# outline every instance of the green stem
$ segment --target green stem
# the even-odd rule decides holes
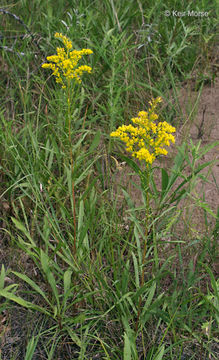
[[[71,97],[70,81],[68,81],[67,88],[67,96],[68,116],[68,132],[69,144],[70,154],[71,168],[72,188],[72,193],[73,207],[73,211],[74,231],[74,238],[73,251],[73,255],[75,258],[76,254],[76,203],[75,198],[74,179],[74,166],[72,149],[71,138]]]
[[[149,166],[147,163],[146,168],[146,185],[144,191],[145,191],[146,199],[146,210],[145,229],[145,237],[143,253],[142,262],[142,269],[140,286],[143,287],[144,283],[144,267],[147,249],[147,244],[149,228]],[[139,322],[140,315],[141,309],[142,300],[142,296],[140,295],[139,299],[138,308],[137,318],[136,325],[136,333],[137,333]]]

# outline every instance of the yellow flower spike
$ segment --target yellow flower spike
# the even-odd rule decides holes
[[[53,71],[52,75],[54,75],[56,79],[56,82],[61,84],[62,88],[66,88],[66,84],[69,81],[74,79],[77,83],[81,83],[81,76],[86,72],[91,74],[92,68],[86,65],[82,65],[78,67],[78,63],[82,56],[91,54],[94,52],[90,49],[75,50],[69,51],[73,48],[72,41],[61,33],[55,33],[55,38],[60,39],[63,43],[66,49],[57,47],[57,54],[55,55],[48,56],[47,59],[50,63],[46,63],[42,65],[42,68],[49,69]]]
[[[158,119],[158,115],[154,111],[158,104],[162,101],[161,96],[149,102],[150,107],[148,112],[142,111],[138,112],[138,117],[131,119],[132,123],[137,126],[133,126],[132,124],[120,126],[117,130],[111,133],[110,136],[120,138],[126,145],[126,151],[132,153],[132,156],[140,160],[144,160],[148,164],[152,164],[158,155],[167,155],[167,151],[163,146],[169,146],[170,142],[175,143],[175,137],[170,133],[174,133],[176,129],[165,121],[156,124],[156,120]]]
[[[71,40],[67,38],[67,37],[60,33],[55,33],[54,37],[59,39],[62,40],[62,41],[66,48],[68,50],[72,49],[72,44]]]

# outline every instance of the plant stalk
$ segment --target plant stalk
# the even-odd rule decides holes
[[[70,86],[70,81],[68,81],[67,89],[68,117],[68,128],[69,148],[70,154],[71,170],[72,190],[73,209],[73,213],[74,231],[74,235],[73,252],[73,256],[76,257],[76,205],[75,196],[74,177],[74,166],[72,149],[71,138],[71,105]]]
[[[148,230],[149,224],[149,167],[147,163],[146,168],[146,185],[145,189],[146,201],[146,210],[145,229],[145,239],[143,252],[142,263],[141,283],[141,287],[143,287],[144,283],[144,267],[147,249],[148,232],[150,231]],[[138,329],[142,302],[142,297],[141,294],[139,298],[138,309],[136,325],[136,334]]]

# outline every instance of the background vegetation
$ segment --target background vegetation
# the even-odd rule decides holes
[[[0,259],[2,263],[0,281],[0,359],[105,359],[118,360],[145,359],[149,360],[174,359],[218,359],[219,285],[216,269],[218,229],[218,213],[208,205],[203,192],[195,191],[198,181],[208,182],[214,161],[200,161],[216,144],[203,145],[195,139],[191,142],[190,129],[194,122],[203,88],[214,84],[217,78],[216,55],[216,28],[218,20],[217,2],[210,0],[185,1],[109,0],[35,1],[21,0],[16,2],[1,0],[0,15],[1,26],[0,31],[0,92],[1,100],[0,155],[1,242]],[[176,127],[179,147],[171,150],[168,160],[158,159],[150,180],[152,200],[150,206],[150,224],[143,287],[140,282],[144,236],[145,195],[137,176],[139,163],[135,163],[125,154],[123,146],[108,135],[120,124],[128,124],[138,111],[147,109],[149,100],[157,96],[164,98],[159,117]],[[41,66],[48,55],[54,54],[58,43],[53,37],[57,31],[69,37],[76,49],[91,48],[94,54],[85,60],[93,69],[92,75],[84,76],[82,85],[74,92],[74,111],[72,115],[72,150],[77,165],[74,171],[77,226],[77,257],[73,256],[74,233],[72,187],[66,119],[67,112],[63,90]],[[165,16],[165,10],[189,11],[208,11],[208,17]],[[182,108],[179,94],[186,85],[196,93],[196,99]],[[200,209],[204,220],[194,229],[193,217]],[[139,325],[136,330],[139,297],[143,299]],[[218,195],[218,185],[215,179],[215,202]]]

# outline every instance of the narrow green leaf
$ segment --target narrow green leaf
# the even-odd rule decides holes
[[[152,189],[152,195],[156,200],[159,196],[159,192],[157,188],[157,186],[154,180],[154,170],[158,167],[153,167],[153,169],[151,170],[153,170],[150,175],[150,185]]]
[[[71,279],[72,271],[70,270],[66,270],[64,274],[63,280],[64,284],[64,297],[62,307],[63,307],[63,311],[65,311],[66,304],[69,296],[71,294],[72,296],[71,291]]]
[[[36,247],[36,245],[29,233],[23,224],[15,218],[13,217],[11,217],[11,218],[13,222],[17,228],[19,230],[25,235],[33,246]]]
[[[91,152],[95,149],[96,149],[100,142],[101,134],[100,130],[99,132],[98,130],[90,146],[89,151]]]
[[[54,149],[52,148],[50,153],[47,167],[50,172],[53,163],[54,157]]]
[[[129,280],[129,260],[127,260],[127,262],[124,267],[122,274],[121,290],[123,294],[127,291],[128,284]]]
[[[64,274],[64,294],[65,294],[69,291],[71,284],[71,279],[72,271],[70,270],[66,270]]]
[[[139,282],[139,267],[137,259],[134,253],[132,252],[133,261],[135,274],[135,279],[136,289],[138,289],[140,285]]]
[[[148,296],[143,309],[142,314],[146,313],[145,312],[150,306],[154,296],[156,288],[156,284],[155,280],[152,284],[148,294]]]
[[[215,142],[205,145],[207,146],[202,147],[199,154],[198,159],[205,155],[208,152],[212,149],[217,146],[219,146],[219,141],[215,141]]]
[[[35,339],[34,335],[29,342],[28,342],[26,351],[25,358],[24,360],[32,360],[34,353],[35,350],[39,339],[39,334]]]
[[[73,330],[68,327],[66,327],[68,333],[74,343],[81,348],[82,346],[81,340],[79,338],[75,333],[74,330]]]
[[[218,219],[217,215],[210,209],[207,203],[200,201],[200,200],[199,198],[198,205],[199,206],[209,213],[210,215],[216,219]]]
[[[24,274],[19,273],[14,271],[11,272],[23,280],[31,286],[37,293],[41,295],[50,306],[52,306],[45,294],[38,285],[27,276]]]
[[[55,296],[58,308],[59,310],[59,297],[55,279],[50,269],[49,264],[49,259],[47,255],[46,255],[42,249],[41,250],[41,263],[43,270],[45,273],[49,284],[52,289],[53,293],[54,297]]]
[[[174,165],[172,169],[171,170],[171,174],[169,180],[168,188],[170,188],[173,184],[180,173],[180,170],[182,166],[185,159],[185,155],[186,143],[184,143],[179,147],[178,148],[178,152],[174,159]]]
[[[3,263],[2,265],[0,277],[0,289],[3,289],[4,288],[5,274],[5,268]]]
[[[156,355],[155,353],[155,358],[154,356],[153,360],[162,360],[164,353],[165,349],[165,345],[162,345],[161,349],[160,349],[158,354]]]
[[[45,309],[37,305],[33,304],[32,303],[25,300],[20,297],[17,296],[4,290],[0,290],[0,296],[2,296],[9,300],[10,300],[26,308],[29,308],[43,313],[49,316],[51,316],[51,314]]]
[[[200,264],[205,268],[209,275],[211,280],[211,284],[214,291],[214,296],[218,298],[219,301],[219,293],[218,289],[219,290],[217,281],[215,279],[213,272],[211,270],[206,264],[202,263]]]
[[[77,143],[74,144],[72,148],[72,152],[75,153],[78,148],[79,148],[81,144],[84,140],[87,135],[86,131],[81,137],[80,135],[80,138]]]
[[[121,157],[121,159],[125,161],[135,172],[135,173],[139,175],[140,173],[141,175],[141,168],[137,165],[135,161],[131,159],[124,155],[120,154],[119,153],[119,157]]]
[[[140,241],[138,227],[137,228],[136,223],[134,229],[134,234],[136,242],[137,247],[138,259],[139,265],[143,264],[142,263],[142,256],[141,243]]]
[[[162,176],[162,191],[163,193],[166,189],[168,185],[169,179],[168,173],[167,173],[165,169],[162,168],[161,170]]]
[[[80,234],[80,230],[83,224],[84,214],[84,203],[82,199],[80,202],[79,209],[78,224],[78,231]]]
[[[131,360],[132,356],[131,358],[131,346],[129,340],[129,339],[126,333],[124,335],[124,349],[123,360]]]
[[[135,207],[135,206],[131,198],[130,197],[130,196],[126,190],[122,188],[122,191],[124,195],[128,205],[129,209],[134,209]]]

